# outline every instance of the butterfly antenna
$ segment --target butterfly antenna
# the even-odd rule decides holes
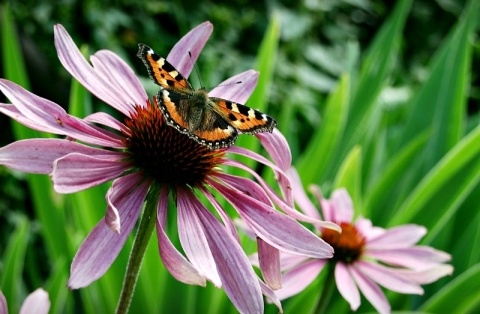
[[[193,62],[193,58],[191,53],[189,50],[188,53],[191,59],[192,59],[193,65],[195,69],[196,75],[197,73],[197,77],[200,83],[200,87],[203,89],[205,89],[205,88],[201,79],[201,77],[199,71],[195,62]]]

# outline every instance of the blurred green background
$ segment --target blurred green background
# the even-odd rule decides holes
[[[478,288],[480,252],[479,208],[480,152],[479,130],[480,88],[479,1],[442,0],[388,1],[352,0],[255,1],[239,0],[221,2],[185,1],[162,2],[138,1],[9,1],[1,6],[2,43],[0,76],[16,81],[34,93],[58,103],[71,112],[73,102],[81,103],[74,113],[82,117],[94,111],[114,112],[74,83],[58,60],[53,42],[53,24],[62,23],[77,44],[90,54],[100,49],[112,50],[126,60],[144,80],[149,95],[154,95],[156,88],[148,79],[144,66],[136,56],[138,42],[145,43],[164,56],[185,33],[205,20],[213,22],[214,32],[197,62],[203,84],[209,89],[232,75],[251,68],[260,69],[264,85],[248,105],[256,109],[259,99],[267,103],[260,106],[277,120],[292,149],[293,160],[306,184],[318,183],[327,196],[337,186],[347,186],[358,211],[379,226],[386,227],[410,222],[425,225],[432,231],[423,242],[453,254],[454,276],[427,287],[424,297],[388,294],[393,309],[436,311],[462,297],[462,313],[479,310],[480,297],[462,294],[458,287]],[[92,227],[105,213],[104,195],[108,185],[66,197],[53,193],[48,178],[23,174],[0,167],[0,288],[10,287],[13,306],[17,308],[26,294],[40,286],[47,287],[53,300],[52,313],[111,312],[115,307],[128,255],[128,245],[107,275],[89,288],[68,293],[65,285],[70,263],[78,246]],[[235,311],[221,290],[189,287],[174,281],[162,266],[153,242],[144,265],[132,309],[146,312],[221,313]],[[321,288],[321,278],[308,291],[284,303],[286,312],[307,311]],[[2,115],[0,119],[0,147],[20,138],[9,118]],[[27,79],[14,80],[21,71],[10,69],[14,42],[19,45]],[[341,312],[349,309],[337,294],[333,308]],[[360,312],[373,310],[363,298]],[[7,25],[12,25],[17,38],[11,39]],[[193,74],[190,81],[198,88],[199,81]],[[277,310],[269,305],[266,311],[273,313]],[[460,283],[452,280],[462,275]]]

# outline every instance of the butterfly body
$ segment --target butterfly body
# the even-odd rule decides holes
[[[246,106],[220,98],[209,97],[207,91],[203,88],[195,90],[182,74],[175,69],[167,60],[161,57],[146,45],[140,44],[138,55],[147,67],[149,75],[154,82],[162,87],[157,95],[157,101],[168,125],[174,127],[182,133],[186,134],[200,144],[206,146],[211,149],[226,148],[233,145],[238,136],[238,130],[247,134],[254,134],[267,131],[271,133],[277,122],[267,115]]]

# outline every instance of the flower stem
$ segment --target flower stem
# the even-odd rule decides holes
[[[146,203],[136,235],[130,255],[126,271],[122,289],[116,311],[117,314],[127,314],[135,289],[141,266],[146,249],[153,232],[156,220],[156,211],[160,193],[160,187],[154,183],[150,188],[146,198]]]
[[[323,291],[314,311],[315,314],[322,314],[327,312],[327,308],[330,303],[333,294],[335,283],[334,273],[335,265],[334,263],[328,262],[327,265],[327,277],[325,281]]]

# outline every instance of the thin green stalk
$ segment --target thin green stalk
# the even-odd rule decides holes
[[[146,203],[137,232],[130,255],[127,267],[123,285],[116,311],[117,314],[127,314],[135,289],[144,255],[148,244],[153,232],[156,220],[156,211],[160,193],[160,185],[152,184],[146,199]]]
[[[327,309],[330,303],[333,293],[335,285],[335,281],[334,274],[335,264],[333,263],[328,262],[327,265],[327,276],[321,296],[318,302],[314,311],[315,314],[320,314],[327,313]]]

